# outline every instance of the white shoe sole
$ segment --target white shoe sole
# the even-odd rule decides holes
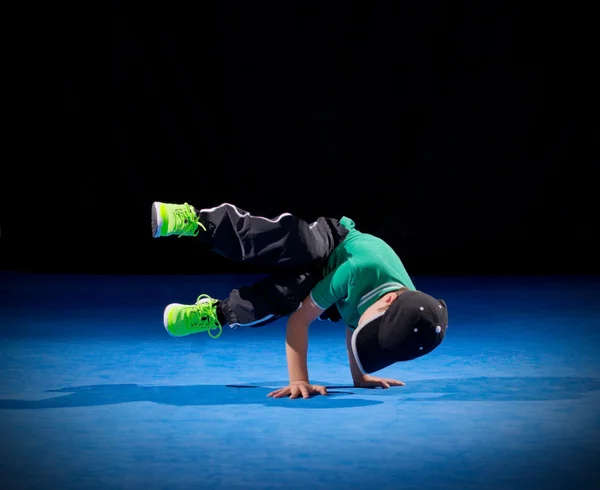
[[[172,308],[173,308],[177,306],[181,306],[183,305],[176,303],[172,303],[174,304],[169,304],[165,309],[163,315],[163,319],[164,327],[169,336],[174,337],[176,337],[170,333],[168,329],[168,315]]]
[[[153,205],[152,215],[153,237],[157,238],[161,236],[160,232],[163,222],[160,212],[160,208],[161,202],[154,202]]]

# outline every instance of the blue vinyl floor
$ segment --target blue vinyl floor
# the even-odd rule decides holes
[[[200,292],[222,297],[233,287],[252,281],[252,276],[78,276],[0,273],[0,488],[5,489],[190,489],[194,488],[279,489],[568,489],[596,489],[600,476],[600,278],[415,278],[416,286],[447,301],[450,314],[449,332],[442,346],[427,357],[383,370],[381,374],[406,381],[406,387],[373,390],[351,388],[342,325],[317,321],[311,328],[309,365],[312,381],[330,386],[330,396],[306,400],[272,399],[266,396],[270,389],[286,385],[283,320],[261,329],[226,330],[217,341],[202,335],[177,340],[166,335],[162,325],[162,310],[168,302],[193,302]]]

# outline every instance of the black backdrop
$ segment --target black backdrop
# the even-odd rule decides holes
[[[41,101],[30,117],[28,145],[37,155],[5,168],[2,201],[2,267],[27,270],[141,273],[230,272],[247,270],[206,254],[187,239],[151,240],[149,212],[152,201],[188,202],[202,208],[229,201],[260,215],[292,212],[311,220],[320,215],[353,217],[359,229],[379,235],[397,249],[412,274],[598,273],[596,183],[589,171],[597,160],[594,137],[592,32],[585,26],[592,13],[569,11],[544,4],[525,7],[526,2],[233,2],[205,1],[185,9],[168,5],[126,7],[115,2],[107,23],[98,28],[92,16],[69,12],[57,14],[36,46],[40,66],[29,93]]]

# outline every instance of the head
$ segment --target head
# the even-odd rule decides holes
[[[414,291],[404,288],[384,295],[369,307],[362,315],[352,337],[352,346],[355,358],[363,371],[369,374],[380,370],[394,363],[415,359],[431,352],[442,342],[447,328],[448,318],[446,303],[420,291]]]

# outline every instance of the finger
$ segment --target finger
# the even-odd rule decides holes
[[[389,385],[394,386],[405,386],[405,383],[401,381],[393,379],[386,379]]]
[[[291,389],[290,399],[295,399],[299,397],[300,392],[298,388],[299,387],[295,387]]]
[[[302,397],[305,398],[305,399],[310,397],[309,391],[306,386],[300,386],[301,394],[302,392]]]
[[[281,398],[286,396],[289,394],[289,390],[287,389],[281,389],[276,391],[274,395],[274,398]]]
[[[322,395],[326,396],[327,394],[327,388],[323,386],[321,386],[318,388],[318,392]]]
[[[402,386],[405,384],[402,382],[394,379],[390,379],[384,378],[383,380],[391,386]]]
[[[385,380],[380,380],[380,385],[383,389],[387,389],[391,387],[390,386]]]

